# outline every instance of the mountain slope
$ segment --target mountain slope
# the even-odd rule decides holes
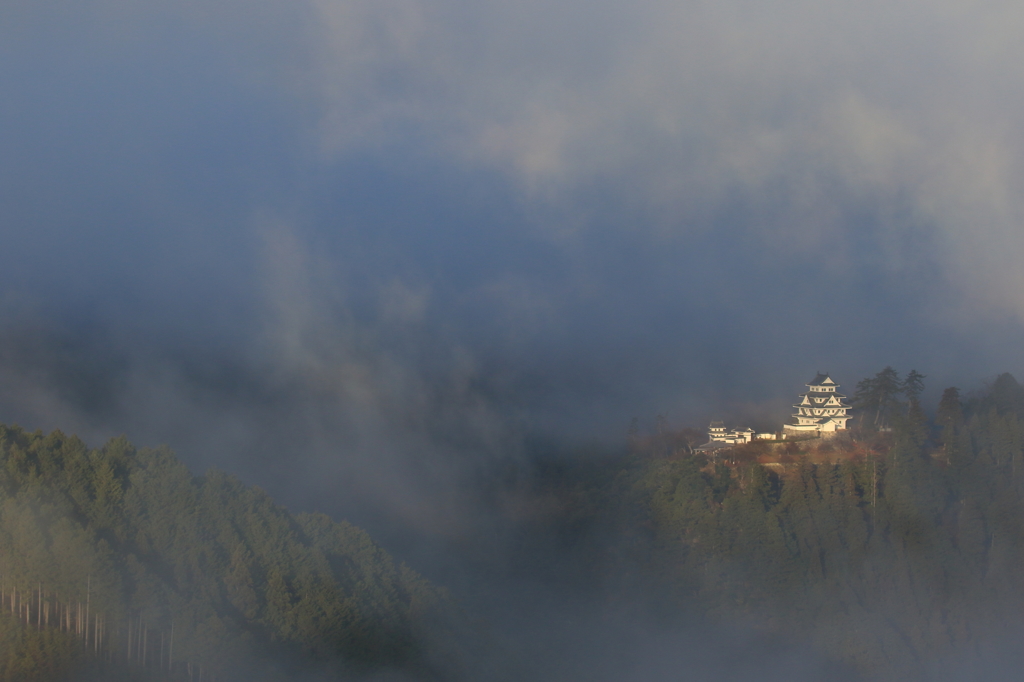
[[[291,515],[260,491],[217,471],[194,477],[166,448],[136,450],[124,437],[112,440],[100,449],[88,449],[79,438],[0,426],[0,588],[3,592],[0,627],[0,679],[49,679],[61,670],[94,670],[98,676],[196,675],[201,665],[207,678],[269,679],[289,676],[299,670],[326,667],[335,671],[366,671],[390,666],[427,679],[439,674],[428,660],[426,636],[435,649],[452,609],[446,594],[391,558],[361,530],[318,514]]]

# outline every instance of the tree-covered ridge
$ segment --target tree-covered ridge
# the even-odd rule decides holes
[[[108,666],[105,673],[162,675],[178,661],[171,674],[184,675],[193,665],[218,679],[287,677],[289,672],[313,662],[340,670],[393,666],[430,676],[423,638],[428,629],[436,630],[448,607],[448,597],[376,546],[364,531],[318,514],[291,515],[262,492],[217,471],[194,477],[166,448],[136,450],[123,437],[91,450],[80,439],[57,432],[46,435],[0,425],[0,573],[8,611],[0,626],[0,679],[33,679],[32,666]],[[92,641],[76,620],[69,634],[55,627],[60,607],[81,621],[80,604],[89,604]],[[49,628],[36,627],[44,615],[52,621]],[[19,611],[28,602],[28,617]]]
[[[793,643],[813,642],[819,654],[834,662],[838,679],[995,679],[1004,673],[989,666],[1010,656],[1024,610],[1024,445],[1024,389],[1008,374],[974,396],[962,401],[958,389],[947,390],[933,420],[926,418],[914,390],[906,402],[887,405],[888,432],[873,430],[874,412],[850,447],[836,448],[832,461],[798,459],[782,466],[769,467],[737,458],[731,466],[680,450],[655,449],[597,463],[569,464],[544,478],[544,495],[557,494],[570,509],[550,524],[616,566],[614,573],[635,593],[637,586],[650,596],[653,607],[667,620],[710,618],[723,624],[744,623]],[[618,537],[615,545],[594,544],[593,538]]]

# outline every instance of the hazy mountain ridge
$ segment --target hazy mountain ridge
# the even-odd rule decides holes
[[[579,540],[581,556],[604,562],[620,589],[643,597],[666,624],[707,620],[722,625],[743,624],[790,646],[812,646],[808,654],[832,661],[832,679],[951,679],[992,678],[1019,658],[1012,643],[1024,612],[1024,497],[1024,389],[1006,373],[988,387],[962,402],[948,402],[933,423],[916,404],[906,404],[894,415],[892,433],[861,432],[859,455],[815,464],[809,458],[778,471],[750,461],[731,466],[698,455],[670,454],[660,447],[599,463],[567,464],[553,474],[549,467],[540,496],[557,495],[570,510],[560,509],[551,527]]]
[[[279,678],[299,670],[327,667],[337,673],[392,667],[425,677],[434,676],[423,639],[432,630],[432,649],[443,636],[450,601],[445,593],[394,560],[361,530],[318,514],[291,515],[262,492],[217,471],[194,477],[166,448],[136,450],[123,438],[113,439],[102,448],[89,450],[81,440],[59,433],[29,433],[16,427],[0,427],[0,566],[5,594],[0,679],[50,679],[72,670],[103,670],[103,675],[164,675],[170,661],[172,624],[174,675],[185,675],[185,665],[203,666],[208,677]],[[70,605],[73,635],[57,629],[57,602]],[[88,603],[92,638],[86,647],[81,607]],[[29,611],[16,617],[12,599]],[[131,663],[127,661],[131,636],[135,636]],[[50,627],[37,628],[44,616]]]

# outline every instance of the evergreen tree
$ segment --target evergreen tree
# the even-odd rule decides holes
[[[888,366],[873,377],[861,380],[857,385],[853,401],[853,406],[862,411],[862,420],[873,414],[872,425],[878,428],[885,427],[888,423],[888,419],[898,403],[897,396],[904,391],[904,386],[895,370]]]
[[[923,380],[926,376],[912,369],[902,382],[901,391],[908,401],[908,403],[912,403],[918,401],[922,392],[924,387]]]
[[[947,454],[947,463],[949,463],[949,448],[953,446],[956,434],[963,422],[963,412],[959,389],[955,387],[949,387],[944,390],[936,414],[936,423],[941,429],[941,439]]]

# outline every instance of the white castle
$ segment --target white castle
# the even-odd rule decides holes
[[[799,403],[793,406],[796,410],[789,422],[783,425],[783,432],[780,437],[815,434],[824,437],[847,428],[847,422],[852,418],[848,413],[852,407],[843,400],[846,396],[837,392],[839,385],[826,373],[818,373],[808,385],[808,392],[800,395]],[[709,442],[695,448],[693,452],[710,453],[736,445],[751,442],[755,440],[774,440],[778,437],[773,433],[755,433],[751,428],[743,428],[727,430],[723,421],[712,421],[709,428]]]
[[[847,428],[847,422],[851,418],[847,413],[852,407],[843,401],[846,396],[837,392],[839,385],[826,373],[818,373],[808,385],[808,392],[800,395],[799,403],[793,406],[797,411],[784,426],[784,433],[788,435],[833,433]]]

